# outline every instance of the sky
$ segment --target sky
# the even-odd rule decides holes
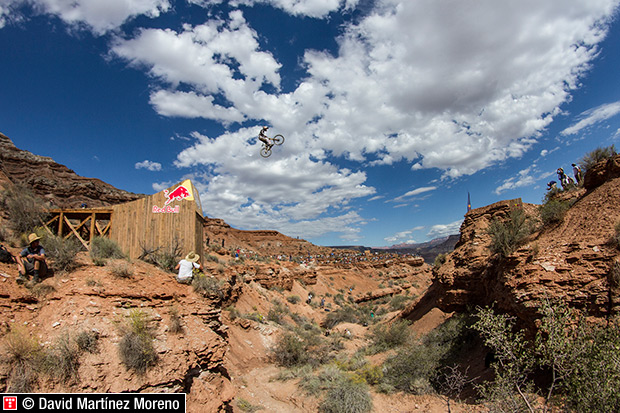
[[[418,243],[459,232],[470,194],[473,209],[513,197],[539,205],[558,166],[566,170],[594,148],[618,145],[620,138],[620,41],[619,0],[183,0],[0,0],[0,129],[18,148],[52,158],[82,176],[96,178],[133,193],[153,194],[190,177],[200,192],[204,215],[243,230],[271,229],[321,245],[385,246],[401,243]],[[286,141],[262,159],[257,135],[262,126],[269,126],[268,135],[282,134]]]

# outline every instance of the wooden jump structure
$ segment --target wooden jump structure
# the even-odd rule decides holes
[[[126,203],[104,208],[80,209],[54,209],[49,211],[52,215],[51,219],[45,223],[45,227],[51,234],[61,236],[67,239],[74,237],[89,251],[92,239],[97,236],[107,237],[117,242],[125,254],[132,258],[138,258],[145,248],[165,248],[176,245],[182,250],[183,256],[191,251],[203,255],[203,236],[205,219],[202,214],[199,194],[190,180],[186,180],[159,193]]]
[[[73,236],[88,250],[90,250],[90,242],[95,236],[108,237],[112,223],[113,208],[94,208],[92,209],[53,209],[48,212],[53,216],[50,220],[44,223],[44,228],[51,234],[67,239]]]

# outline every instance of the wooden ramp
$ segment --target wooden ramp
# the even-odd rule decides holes
[[[91,209],[53,209],[49,211],[51,219],[44,223],[44,227],[50,234],[59,236],[65,239],[76,237],[79,242],[88,250],[90,250],[90,243],[93,238],[97,236],[104,237],[109,237],[112,222],[113,208],[93,208]]]
[[[145,247],[165,249],[173,245],[178,246],[183,256],[191,251],[202,255],[204,253],[203,234],[205,220],[203,216],[198,192],[190,180],[186,180],[159,193],[130,202],[105,208],[79,209],[50,209],[51,219],[44,224],[48,232],[66,238],[75,237],[89,251],[92,239],[97,236],[109,238],[117,242],[123,252],[132,259],[138,258]]]

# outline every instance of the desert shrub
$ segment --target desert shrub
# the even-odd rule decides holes
[[[491,237],[491,242],[489,248],[493,254],[497,254],[501,257],[506,257],[516,250],[532,232],[532,226],[525,212],[520,208],[512,208],[505,219],[494,218],[491,222],[487,230],[488,233]]]
[[[18,329],[13,329],[6,334],[4,341],[4,361],[8,364],[9,368],[7,383],[6,392],[11,393],[27,393],[31,392],[38,379],[38,371],[40,368],[42,360],[42,355],[41,348],[37,340],[28,336],[26,332]]]
[[[178,309],[174,308],[170,308],[170,312],[169,331],[174,334],[179,334],[183,332],[183,328],[182,321],[181,317],[180,317]]]
[[[127,263],[123,262],[111,262],[107,264],[107,265],[111,274],[118,278],[124,278],[128,279],[133,277],[133,271]]]
[[[108,238],[102,237],[94,237],[91,241],[90,248],[90,256],[93,260],[98,259],[120,259],[125,257],[119,245],[115,241]]]
[[[71,381],[75,382],[78,378],[78,371],[80,363],[80,348],[67,332],[59,336],[53,346],[45,352],[44,362],[43,363],[45,371],[48,375],[64,382]]]
[[[30,233],[37,227],[41,226],[47,216],[43,201],[35,195],[29,187],[22,185],[15,185],[5,190],[2,194],[3,209],[9,213],[9,225],[16,233]]]
[[[221,282],[217,279],[212,276],[208,276],[202,273],[197,273],[193,278],[192,282],[192,286],[195,292],[205,297],[212,298],[218,298],[220,299],[224,297],[224,292],[221,287]]]
[[[360,322],[360,318],[356,311],[353,307],[349,306],[343,306],[345,307],[340,307],[335,310],[330,312],[327,316],[324,322],[324,327],[330,329],[341,323],[347,322],[352,323],[356,323]]]
[[[300,302],[301,300],[302,299],[298,296],[296,295],[292,295],[287,297],[287,301],[292,304],[296,304]]]
[[[269,310],[267,316],[267,320],[277,322],[275,323],[281,324],[283,323],[283,319],[285,315],[290,313],[290,310],[284,305],[280,302],[276,302]]]
[[[275,362],[279,365],[285,367],[290,367],[304,364],[308,361],[309,357],[306,346],[302,339],[294,333],[283,333],[277,340],[275,346],[272,350],[272,355]]]
[[[376,353],[384,351],[406,344],[411,335],[408,322],[404,320],[400,320],[388,325],[378,325],[372,329],[371,339],[372,343],[369,350],[373,353]]]
[[[89,353],[94,354],[99,352],[99,334],[95,331],[80,331],[76,336],[75,341],[80,351],[85,351]]]
[[[571,201],[552,199],[547,202],[543,204],[539,207],[539,212],[542,223],[546,226],[549,226],[561,223],[563,220],[566,213],[571,205]]]
[[[319,407],[319,411],[327,413],[362,413],[372,411],[372,399],[369,392],[367,383],[361,382],[357,382],[349,378],[341,380],[338,380],[333,386],[328,389],[325,398]]]
[[[384,365],[384,388],[390,388],[418,394],[430,393],[438,384],[437,377],[443,367],[451,364],[469,350],[473,344],[472,333],[470,329],[471,319],[465,316],[455,316],[448,320],[440,326],[433,330],[419,342],[411,342],[399,350],[395,355],[388,358]]]
[[[404,309],[406,305],[406,303],[412,299],[413,298],[403,295],[397,295],[393,296],[389,303],[389,304],[391,311],[400,310]]]
[[[47,256],[53,261],[55,269],[61,272],[70,272],[77,268],[76,256],[82,248],[81,244],[74,238],[65,239],[54,235],[46,234],[41,241]]]
[[[156,364],[158,358],[153,345],[154,332],[148,315],[140,310],[131,310],[125,326],[121,327],[123,335],[119,344],[119,355],[122,362],[128,369],[132,369],[139,374],[144,374],[148,368]]]
[[[263,409],[263,406],[253,405],[248,401],[242,398],[238,397],[236,399],[236,404],[240,411],[245,412],[252,413]]]
[[[157,247],[149,247],[141,243],[140,246],[142,251],[138,258],[146,262],[154,265],[166,271],[173,272],[176,265],[181,254],[181,246],[179,239],[175,237],[175,239],[166,247],[161,246]]]
[[[42,298],[55,291],[56,291],[56,289],[53,285],[40,283],[41,284],[36,284],[31,287],[30,290],[31,293],[38,298]]]
[[[446,262],[447,254],[443,253],[441,253],[437,255],[434,261],[433,267],[437,269],[439,268]]]
[[[208,254],[206,254],[205,259],[209,262],[213,262],[217,264],[221,263],[220,262],[220,260],[216,257],[212,255]]]
[[[620,394],[616,391],[620,383],[620,364],[609,360],[617,360],[617,350],[620,346],[620,321],[616,318],[605,324],[588,323],[584,314],[568,308],[563,302],[553,303],[543,302],[541,306],[542,318],[534,340],[529,342],[522,331],[516,331],[514,319],[506,315],[496,314],[490,309],[481,309],[478,313],[479,320],[474,327],[479,331],[487,346],[494,351],[497,362],[492,365],[495,370],[495,381],[483,383],[479,389],[485,403],[495,411],[506,411],[535,410],[534,399],[539,395],[544,396],[546,403],[568,411],[606,412],[620,410]],[[535,371],[550,370],[551,383],[545,390],[536,387],[531,374]]]
[[[616,155],[617,153],[614,145],[607,147],[599,147],[588,153],[583,156],[579,163],[584,174],[595,165],[600,162],[604,160],[608,159]]]

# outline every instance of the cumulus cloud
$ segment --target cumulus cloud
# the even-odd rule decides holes
[[[357,198],[373,195],[376,189],[365,185],[366,173],[348,170],[323,161],[311,159],[308,154],[274,153],[268,162],[258,154],[259,147],[255,142],[253,129],[244,128],[215,138],[211,138],[197,133],[193,134],[194,144],[180,153],[175,163],[179,167],[203,168],[209,171],[208,177],[202,180],[205,188],[201,192],[201,200],[207,215],[221,217],[229,224],[246,228],[269,228],[279,230],[289,235],[298,235],[308,237],[317,236],[326,232],[339,232],[351,239],[355,237],[364,221],[357,212],[348,210],[350,201]]]
[[[160,163],[147,160],[141,162],[139,162],[135,164],[135,168],[138,169],[146,169],[150,171],[159,171],[162,169],[162,165]]]
[[[162,13],[167,12],[171,6],[168,0],[70,0],[4,0],[5,5],[0,5],[0,28],[3,21],[3,16],[15,13],[11,10],[26,4],[32,5],[37,12],[44,14],[51,14],[57,16],[69,25],[77,25],[85,27],[100,35],[111,30],[115,30],[128,20],[140,15],[145,15],[149,17],[157,17]]]
[[[435,238],[446,237],[444,236],[454,235],[459,233],[461,224],[462,224],[463,220],[459,220],[453,222],[449,224],[443,224],[433,225],[427,235],[429,237],[434,239]]]
[[[590,126],[594,125],[611,118],[620,113],[620,101],[602,105],[584,112],[580,116],[581,119],[575,124],[565,129],[560,133],[563,135],[571,135],[579,133],[582,130]]]
[[[364,220],[350,205],[352,200],[375,194],[375,189],[365,185],[366,173],[337,166],[342,159],[367,167],[407,162],[413,170],[438,168],[446,179],[474,173],[510,158],[518,158],[530,149],[570,97],[598,52],[597,45],[606,36],[607,24],[618,6],[618,0],[524,0],[517,2],[481,0],[474,3],[443,0],[377,0],[360,18],[343,23],[337,51],[301,50],[297,59],[301,67],[283,68],[269,42],[264,42],[239,10],[209,18],[202,24],[188,24],[172,29],[142,29],[113,39],[110,54],[149,74],[152,80],[150,103],[161,116],[209,119],[223,124],[230,131],[218,136],[193,135],[195,142],[179,153],[176,164],[180,168],[197,168],[210,175],[204,182],[203,204],[215,215],[229,210],[225,218],[230,224],[296,230],[305,227],[331,229],[321,224],[339,216],[350,224],[343,235],[353,239]],[[32,0],[42,11],[60,16],[65,22],[86,24],[97,33],[112,30],[139,13],[154,17],[170,9],[169,0]],[[358,0],[235,0],[226,3],[214,0],[188,0],[201,7],[267,4],[293,15],[326,18],[333,13],[346,13],[359,5]],[[286,145],[277,148],[267,164],[258,157],[255,137],[259,129],[247,126],[267,124],[287,137]],[[564,133],[570,134],[619,112],[618,102],[594,110]],[[503,183],[496,192],[529,184],[532,175],[526,173]],[[305,70],[303,76],[283,89],[282,77],[294,70]],[[436,187],[426,186],[400,196],[399,201],[431,191]],[[450,230],[436,226],[429,234]]]

